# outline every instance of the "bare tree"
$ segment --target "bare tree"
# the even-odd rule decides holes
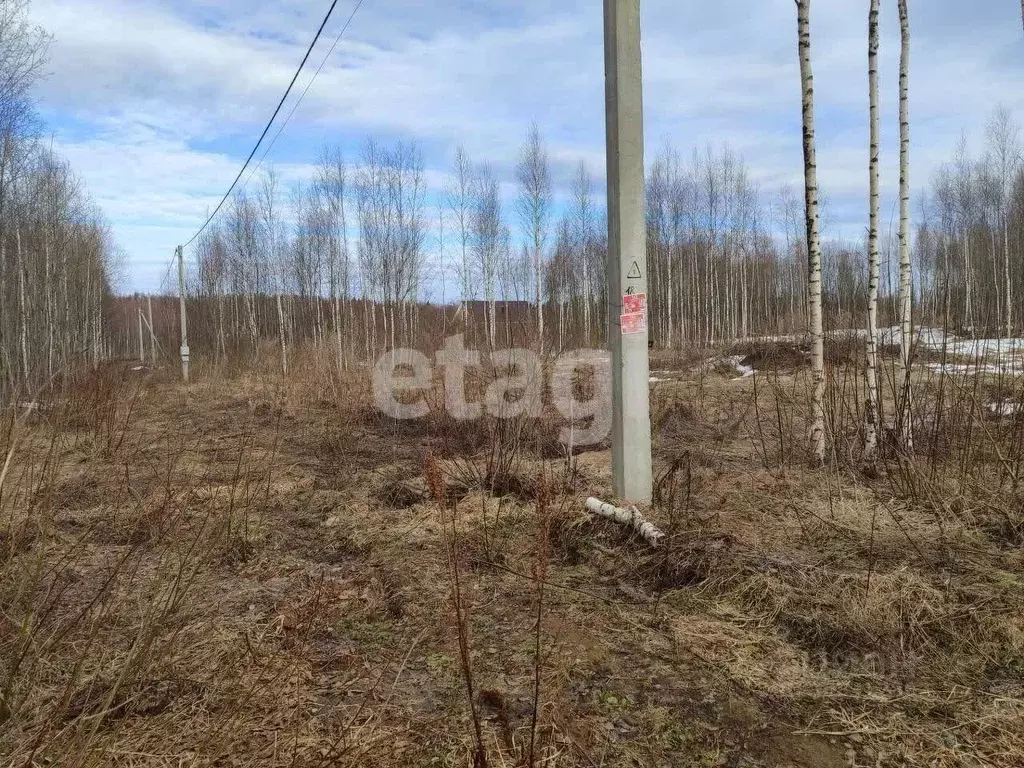
[[[30,0],[4,0],[0,5],[0,143],[0,213],[2,209],[5,174],[16,147],[16,138],[29,133],[36,122],[30,94],[42,71],[51,39],[46,32],[29,21]]]
[[[489,166],[483,164],[474,175],[473,205],[471,223],[472,248],[476,261],[476,267],[484,288],[484,298],[486,305],[486,334],[492,349],[496,341],[496,296],[495,292],[499,261],[502,254],[504,226],[502,219],[499,186]]]
[[[552,184],[547,152],[543,144],[538,127],[535,122],[531,127],[518,164],[516,173],[520,191],[517,208],[522,226],[532,252],[535,281],[534,285],[539,342],[543,346],[544,332],[543,295],[543,250],[546,240],[552,193]]]
[[[422,160],[419,149],[415,145],[400,142],[389,148],[383,147],[372,139],[367,142],[356,178],[356,199],[360,233],[359,252],[366,297],[380,302],[383,306],[384,335],[393,350],[397,345],[399,322],[405,339],[411,336],[413,319],[412,305],[417,301],[424,255],[425,222],[423,218],[425,187]],[[375,319],[368,330],[372,336],[375,326]],[[377,312],[371,307],[374,319]]]
[[[810,0],[795,0],[798,13],[798,46],[801,72],[805,185],[805,212],[808,259],[808,311],[810,323],[809,332],[812,345],[812,388],[810,441],[813,458],[819,465],[824,464],[826,451],[824,398],[825,394],[824,341],[822,317],[822,262],[819,235],[819,211],[814,120],[814,95],[811,59]]]
[[[868,37],[869,123],[869,206],[867,332],[865,434],[864,463],[871,466],[876,458],[878,440],[877,436],[879,413],[878,360],[878,303],[880,260],[878,241],[879,197],[879,132],[878,76],[879,24],[880,0],[870,0],[869,12]]]
[[[54,381],[60,372],[88,358],[95,367],[109,351],[109,341],[104,335],[104,305],[113,287],[117,253],[102,218],[65,162],[35,140],[39,120],[33,106],[31,92],[40,75],[49,41],[47,33],[30,23],[28,0],[0,1],[0,395],[7,396]]]
[[[282,296],[284,279],[283,272],[283,261],[280,250],[283,238],[278,214],[279,177],[276,171],[270,168],[263,173],[257,196],[257,200],[263,232],[263,246],[266,250],[266,260],[273,273],[273,286],[278,324],[278,332],[282,371],[284,375],[288,376],[288,364],[285,316]]]
[[[577,257],[581,276],[581,298],[584,339],[589,343],[592,338],[593,279],[592,270],[592,243],[594,230],[592,196],[592,179],[585,162],[581,160],[573,181],[572,190],[572,209],[574,250]]]
[[[910,249],[910,188],[909,167],[910,145],[909,112],[909,82],[910,32],[907,0],[897,0],[901,31],[901,45],[899,87],[900,155],[900,197],[899,264],[900,275],[899,292],[899,307],[901,347],[901,365],[903,373],[902,391],[897,395],[900,404],[898,422],[903,443],[907,450],[913,449],[911,367],[912,338],[913,276]]]
[[[467,303],[473,294],[471,286],[471,268],[469,263],[474,177],[472,165],[464,147],[460,145],[456,150],[451,176],[446,193],[447,204],[453,216],[461,257],[459,264],[462,315],[466,314]]]
[[[254,355],[258,352],[260,332],[258,319],[257,296],[261,291],[259,253],[260,238],[258,218],[254,205],[244,192],[237,192],[233,199],[226,223],[231,249],[232,267],[231,271],[232,281],[231,289],[234,295],[243,297],[246,323],[251,350]]]
[[[325,204],[329,222],[329,294],[336,347],[337,363],[339,370],[346,366],[342,327],[344,316],[351,322],[352,267],[350,257],[346,202],[347,198],[347,168],[340,149],[327,147],[322,152],[315,182],[319,198]],[[350,342],[353,335],[348,334]]]
[[[986,129],[988,144],[989,162],[991,166],[994,197],[1002,250],[1002,279],[1004,295],[1002,324],[1007,337],[1013,337],[1013,297],[1011,273],[1012,269],[1009,245],[1009,223],[1012,189],[1020,165],[1021,147],[1018,128],[1009,110],[1000,105],[990,119]]]
[[[966,135],[962,135],[956,151],[954,185],[962,251],[963,299],[963,325],[973,335],[977,329],[974,309],[975,275],[975,266],[972,259],[971,236],[970,232],[972,220],[975,214],[976,196],[975,184],[977,180],[976,170],[968,151]]]

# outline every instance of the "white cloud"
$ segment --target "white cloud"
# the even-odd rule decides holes
[[[224,191],[295,68],[324,9],[320,0],[34,0],[39,21],[56,33],[49,78],[40,94],[64,150],[114,224],[114,231],[139,266],[186,236]],[[530,121],[537,120],[547,138],[560,183],[567,184],[580,157],[587,160],[595,177],[595,192],[603,186],[603,62],[600,5],[588,0],[567,0],[554,6],[544,0],[435,3],[395,0],[386,4],[365,2],[350,31],[300,107],[272,157],[288,178],[301,178],[326,138],[342,142],[351,158],[367,133],[418,138],[424,143],[431,184],[440,188],[452,149],[459,142],[508,182],[520,142]],[[801,155],[794,10],[792,0],[721,0],[715,4],[644,0],[645,94],[649,156],[668,138],[685,154],[691,146],[731,144],[766,191],[801,180]],[[1019,40],[1019,7],[1009,0],[979,4],[930,0],[927,9],[915,5],[912,71],[913,181],[918,189],[949,154],[962,129],[972,132],[977,150],[986,115],[999,101],[1024,116],[1024,45]],[[813,22],[821,181],[832,205],[835,235],[859,240],[866,211],[866,14],[842,2],[817,2]],[[890,199],[895,182],[898,31],[894,3],[887,3],[883,23],[883,179]],[[317,66],[352,6],[343,2],[311,62]],[[149,280],[141,269],[135,284],[145,287]]]

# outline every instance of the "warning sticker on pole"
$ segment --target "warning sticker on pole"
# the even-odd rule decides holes
[[[620,323],[622,334],[625,335],[639,334],[647,332],[647,316],[644,311],[639,313],[623,314],[620,317]]]
[[[647,309],[647,294],[642,293],[632,295],[628,294],[623,296],[623,303],[622,314],[627,314],[646,313]]]

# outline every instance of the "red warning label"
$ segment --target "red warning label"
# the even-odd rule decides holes
[[[646,313],[647,309],[647,294],[641,293],[642,294],[626,295],[623,296],[622,314],[627,314]]]
[[[647,332],[647,316],[645,312],[638,313],[624,314],[620,316],[620,322],[621,330],[623,335],[639,334]]]

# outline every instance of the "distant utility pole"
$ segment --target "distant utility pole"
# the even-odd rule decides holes
[[[181,340],[180,354],[181,358],[182,376],[185,383],[189,383],[189,349],[187,337],[187,320],[185,298],[185,274],[183,260],[183,249],[179,245],[177,252],[179,283],[180,320]]]
[[[608,206],[609,336],[612,360],[612,458],[615,495],[630,502],[648,502],[653,494],[649,384],[645,194],[640,16],[640,0],[604,0]]]
[[[137,308],[138,332],[139,358],[140,363],[145,363],[145,345],[143,331],[143,316],[141,308]]]
[[[157,345],[153,322],[152,299],[151,295],[147,295],[147,320],[150,336],[150,354],[152,367],[156,368],[157,358],[157,354],[156,349]]]

